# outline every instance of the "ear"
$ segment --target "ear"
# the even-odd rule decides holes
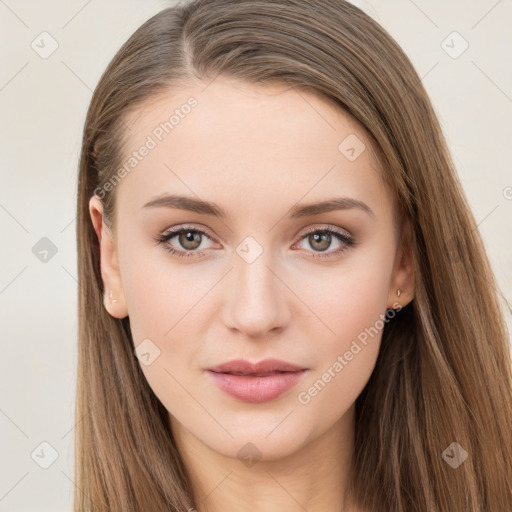
[[[412,249],[412,231],[411,224],[409,219],[405,219],[402,226],[401,241],[396,252],[394,265],[388,298],[388,308],[393,309],[400,309],[404,307],[413,300],[415,287],[414,276],[414,265]],[[397,294],[400,289],[400,295]]]
[[[121,319],[129,315],[127,309],[118,263],[117,252],[112,232],[103,220],[103,205],[98,196],[94,195],[89,202],[89,210],[94,228],[99,241],[100,251],[100,260],[101,274],[105,291],[104,300],[104,305],[109,314],[115,318]]]

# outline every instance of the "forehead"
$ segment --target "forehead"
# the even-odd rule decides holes
[[[117,190],[120,204],[141,206],[150,199],[165,192],[186,193],[213,200],[232,209],[260,206],[267,209],[272,203],[307,201],[333,194],[372,197],[374,203],[386,204],[386,191],[380,176],[382,171],[363,128],[357,121],[325,97],[284,84],[259,85],[218,77],[212,83],[197,82],[169,91],[149,100],[125,119],[126,129],[122,160],[127,171]]]

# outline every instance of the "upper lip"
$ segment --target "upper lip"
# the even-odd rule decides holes
[[[249,375],[254,374],[262,374],[276,372],[293,372],[305,370],[305,368],[283,361],[275,359],[266,359],[256,363],[252,363],[248,361],[238,359],[240,360],[232,360],[210,368],[207,370],[219,373],[230,373],[245,374]]]

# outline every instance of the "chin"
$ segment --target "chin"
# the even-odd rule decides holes
[[[247,432],[243,434],[227,441],[207,439],[203,440],[210,448],[226,457],[238,460],[249,468],[259,462],[269,462],[284,459],[300,450],[306,440],[297,435],[291,436],[276,436],[272,439],[264,434],[260,433],[253,435]]]

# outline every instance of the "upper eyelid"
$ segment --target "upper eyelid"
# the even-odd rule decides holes
[[[306,230],[301,237],[301,239],[305,236],[311,233],[331,230],[346,236],[348,238],[353,238],[352,234],[349,233],[346,229],[338,227],[334,227],[334,226],[329,224],[325,225],[325,224],[320,227],[318,226],[314,226],[311,228],[307,228]]]
[[[174,228],[170,228],[166,229],[162,232],[162,236],[174,236],[178,234],[183,231],[189,230],[192,231],[196,231],[206,235],[211,239],[215,239],[217,238],[208,228],[204,227],[199,227],[185,224]]]

